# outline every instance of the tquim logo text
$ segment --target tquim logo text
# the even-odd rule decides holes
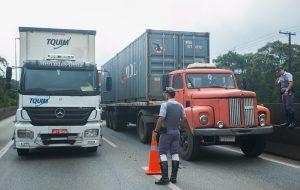
[[[35,106],[39,106],[43,104],[48,104],[50,98],[30,98],[30,104],[34,104]]]
[[[68,39],[57,39],[51,38],[47,39],[47,45],[49,45],[53,46],[54,49],[56,49],[60,48],[64,46],[68,46],[71,39],[71,37]]]

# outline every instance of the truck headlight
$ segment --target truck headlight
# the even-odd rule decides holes
[[[206,125],[208,122],[208,117],[206,115],[202,115],[199,120],[202,125]]]
[[[97,129],[87,129],[89,130],[85,130],[84,135],[85,138],[96,137],[98,136],[99,132],[99,130]]]
[[[261,126],[265,126],[266,124],[266,115],[264,114],[260,114],[259,117],[259,122]]]
[[[223,128],[224,126],[224,122],[220,121],[217,122],[217,127],[219,128]]]
[[[34,132],[33,131],[20,129],[20,130],[17,131],[17,134],[18,138],[26,138],[33,139],[34,135]]]

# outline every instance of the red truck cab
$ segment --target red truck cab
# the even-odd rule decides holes
[[[176,89],[175,99],[184,106],[187,120],[188,121],[183,123],[181,127],[180,144],[180,154],[183,159],[188,160],[195,158],[198,153],[200,145],[215,145],[238,144],[245,155],[249,157],[254,157],[258,156],[264,151],[265,143],[265,135],[273,132],[273,128],[270,124],[270,112],[267,108],[257,104],[256,96],[255,92],[242,90],[238,88],[234,74],[231,70],[221,69],[217,69],[215,65],[211,64],[196,63],[189,65],[186,69],[178,70],[169,73],[169,85]]]

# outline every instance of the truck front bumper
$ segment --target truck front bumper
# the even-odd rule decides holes
[[[268,134],[273,133],[273,126],[267,126],[263,127],[245,128],[225,128],[227,129],[212,128],[194,129],[194,135],[199,136],[234,136],[253,135],[257,135]]]
[[[16,127],[14,135],[14,144],[15,148],[22,149],[33,149],[37,148],[58,147],[91,147],[98,146],[102,144],[102,132],[101,128],[100,123],[97,122],[88,123],[83,126],[34,126],[29,123],[16,123]],[[16,132],[20,129],[33,131],[34,135],[32,139],[28,138],[19,138]],[[68,133],[63,137],[51,136],[52,129],[61,129],[59,128],[67,129]],[[99,129],[98,136],[86,138],[84,135],[85,130],[89,129]]]

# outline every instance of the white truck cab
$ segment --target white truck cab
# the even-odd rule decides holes
[[[90,151],[97,151],[98,146],[102,144],[102,135],[100,123],[100,113],[99,104],[100,98],[97,66],[94,62],[94,44],[93,31],[87,31],[56,29],[30,28],[20,27],[20,59],[22,71],[20,76],[19,105],[16,116],[14,139],[14,144],[19,155],[24,155],[28,154],[30,149],[53,147],[83,147]],[[52,39],[56,39],[52,44]],[[71,55],[72,51],[76,55]],[[64,42],[65,37],[68,41]],[[47,56],[45,52],[49,53]]]

